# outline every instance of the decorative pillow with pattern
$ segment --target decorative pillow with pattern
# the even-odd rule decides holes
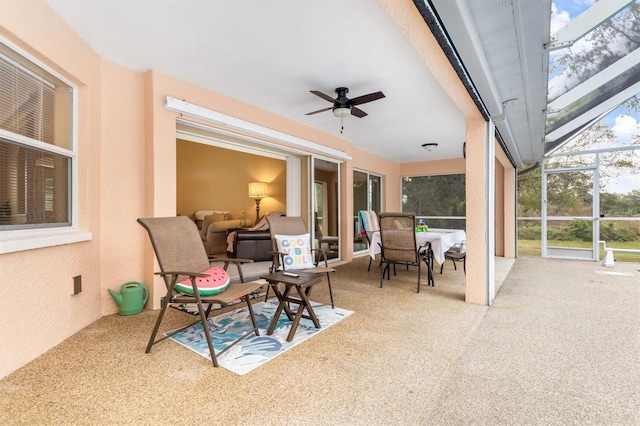
[[[282,260],[285,269],[290,270],[307,269],[315,267],[310,243],[310,233],[298,235],[282,235],[276,234],[275,236],[278,252],[286,254]]]

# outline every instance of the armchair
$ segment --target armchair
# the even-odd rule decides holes
[[[245,211],[232,212],[228,211],[208,211],[202,210],[194,213],[192,217],[198,228],[203,244],[208,255],[216,255],[225,254],[227,250],[227,234],[230,229],[245,228],[253,225],[252,219],[245,219]]]

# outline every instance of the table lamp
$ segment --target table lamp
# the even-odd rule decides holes
[[[260,217],[259,213],[260,209],[260,203],[261,199],[268,197],[268,184],[265,182],[261,182],[252,182],[248,184],[248,189],[249,197],[254,199],[256,203],[256,223],[258,222]]]

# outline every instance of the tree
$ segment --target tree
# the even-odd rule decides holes
[[[551,55],[550,74],[556,76],[550,81],[549,103],[561,95],[638,48],[640,44],[640,3],[635,2],[586,35],[572,46]]]
[[[465,174],[448,174],[446,175],[407,177],[403,179],[402,190],[403,194],[403,211],[408,212],[414,212],[419,216],[465,216]]]

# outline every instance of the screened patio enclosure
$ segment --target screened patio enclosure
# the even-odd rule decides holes
[[[602,251],[603,245],[628,250],[639,250],[636,258],[640,259],[640,185],[637,167],[640,163],[640,147],[628,147],[608,148],[579,152],[571,152],[552,154],[542,165],[542,211],[541,226],[542,256],[573,259],[600,260],[603,255]],[[620,167],[620,158],[626,166]]]
[[[612,0],[597,2],[559,28],[552,28],[550,41],[545,47],[549,55],[549,78],[545,130],[544,158],[541,162],[540,183],[540,229],[541,253],[543,257],[598,260],[602,257],[602,243],[631,250],[640,248],[640,104],[638,96],[640,92],[640,1]],[[524,219],[539,219],[532,217],[520,217],[519,224]]]

